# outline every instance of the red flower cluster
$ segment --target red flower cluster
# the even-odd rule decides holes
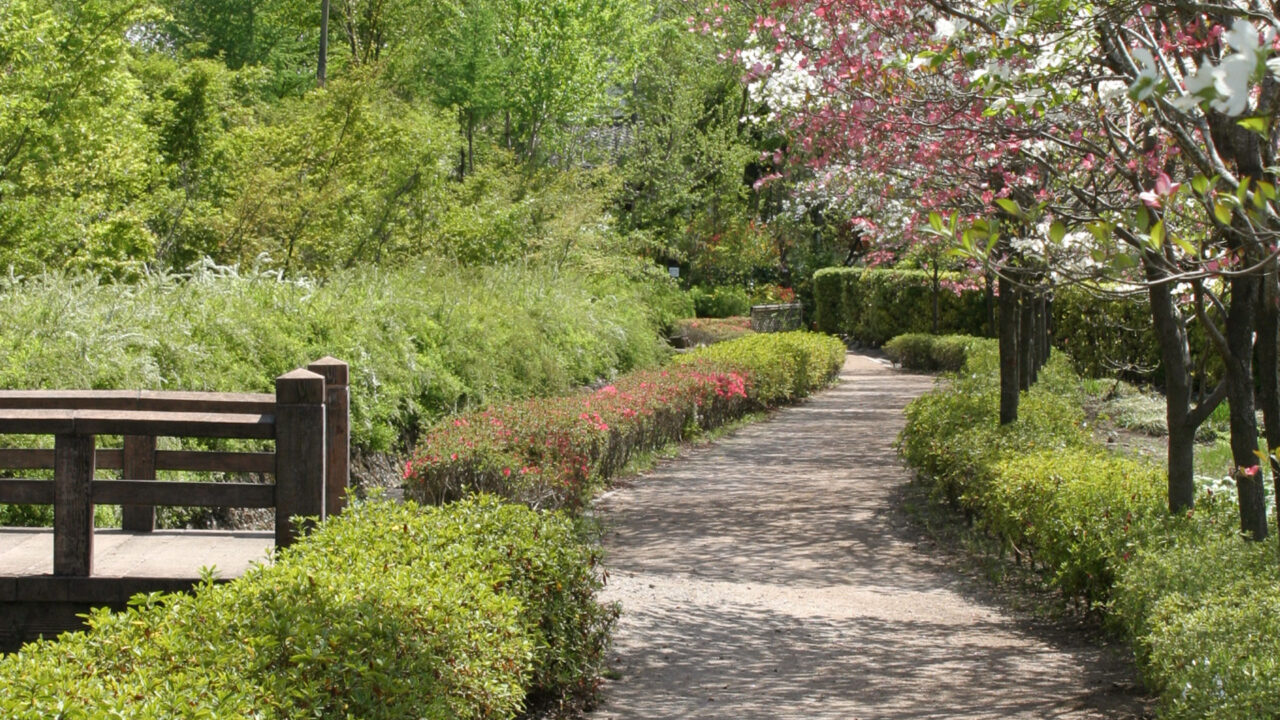
[[[447,502],[475,492],[489,492],[512,497],[536,507],[578,507],[589,499],[593,483],[606,479],[623,467],[635,453],[683,439],[693,429],[711,429],[745,413],[752,406],[748,398],[750,382],[743,371],[707,360],[666,370],[633,372],[596,391],[511,404],[445,420],[429,430],[403,472],[409,496],[431,503]]]

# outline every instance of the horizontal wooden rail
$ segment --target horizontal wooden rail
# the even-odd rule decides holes
[[[0,413],[0,433],[11,434],[98,435],[128,434],[133,435],[258,439],[272,439],[275,435],[275,420],[271,414],[246,414],[100,410],[65,410],[2,409]]]
[[[275,395],[262,393],[214,393],[178,391],[58,390],[45,391],[25,390],[0,390],[0,409],[97,410],[253,414],[271,414],[275,405]]]
[[[179,506],[263,508],[276,506],[276,489],[274,485],[243,483],[172,482],[141,480],[96,480],[92,486],[92,499],[95,504],[119,504]]]
[[[91,498],[94,504],[265,508],[275,506],[275,485],[248,483],[173,482],[145,480],[96,480],[92,483]],[[52,504],[54,500],[54,480],[4,479],[0,481],[0,503],[17,504]]]
[[[10,479],[0,479],[0,503],[13,504],[52,504],[54,500],[54,485],[52,480]]]
[[[254,473],[267,474],[275,472],[275,454],[270,452],[190,451],[169,451],[161,450],[155,452],[155,470],[211,472]],[[54,468],[54,453],[52,449],[8,448],[0,450],[0,468],[19,470],[44,469],[48,470]],[[96,454],[96,468],[100,470],[121,470],[123,466],[123,455],[120,449],[97,449]]]

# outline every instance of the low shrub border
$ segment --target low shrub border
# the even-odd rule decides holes
[[[936,371],[958,371],[963,367],[971,348],[981,344],[992,345],[997,341],[965,335],[944,335],[938,336],[920,333],[898,335],[883,345],[883,351],[895,363],[907,369],[931,372]]]
[[[1166,512],[1163,470],[1149,462],[1118,457],[1094,441],[1082,427],[1080,384],[1065,355],[1055,355],[1020,405],[1020,420],[1009,426],[997,426],[998,383],[996,350],[979,345],[972,349],[961,373],[908,406],[907,425],[899,439],[900,452],[931,486],[934,495],[957,506],[1016,553],[1042,565],[1049,581],[1065,593],[1105,613],[1110,627],[1132,642],[1145,683],[1160,696],[1162,716],[1170,718],[1260,718],[1280,714],[1280,574],[1271,545],[1246,543],[1237,535],[1233,504],[1206,491],[1199,499],[1196,510],[1178,518]]]
[[[635,453],[682,440],[692,432],[716,428],[751,411],[797,400],[829,382],[842,364],[846,349],[837,339],[811,333],[753,334],[679,355],[666,369],[631,373],[594,392],[508,404],[450,418],[430,428],[405,469],[406,495],[427,503],[447,502],[476,492],[490,492],[538,507],[583,507],[596,487],[623,467]]]
[[[33,644],[0,660],[0,714],[7,718],[249,718],[511,718],[531,699],[590,691],[602,663],[613,612],[595,603],[594,592],[601,586],[595,549],[583,540],[572,519],[480,497],[438,509],[382,502],[357,504],[281,554],[276,561],[226,585],[204,584],[193,594],[143,596],[125,613],[98,611],[89,616],[91,630]]]

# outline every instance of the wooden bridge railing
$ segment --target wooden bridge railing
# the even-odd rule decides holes
[[[154,530],[156,505],[275,508],[275,545],[288,546],[299,533],[292,517],[325,517],[344,508],[349,475],[349,418],[348,365],[331,357],[277,377],[274,394],[143,391],[0,391],[0,434],[54,435],[54,449],[0,449],[0,469],[53,469],[54,480],[0,479],[0,503],[54,505],[54,576],[91,576],[94,504],[121,504],[125,531],[148,532]],[[157,437],[231,438],[274,440],[273,452],[188,451],[157,450]],[[159,470],[274,474],[275,485],[249,483],[171,482],[155,480]],[[123,435],[122,449],[96,449],[97,435]],[[121,479],[96,479],[96,470],[120,470]]]

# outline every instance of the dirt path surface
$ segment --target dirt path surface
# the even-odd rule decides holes
[[[850,354],[837,387],[714,444],[684,452],[683,456],[600,498],[596,510],[606,527],[609,579],[604,598],[623,605],[611,665],[617,677],[607,682],[596,720],[824,718],[847,720],[939,718],[1124,718],[1141,711],[1127,666],[1110,653],[1001,609],[976,583],[951,569],[907,521],[894,502],[908,478],[892,447],[906,402],[932,386],[932,377],[899,373],[872,358]]]

